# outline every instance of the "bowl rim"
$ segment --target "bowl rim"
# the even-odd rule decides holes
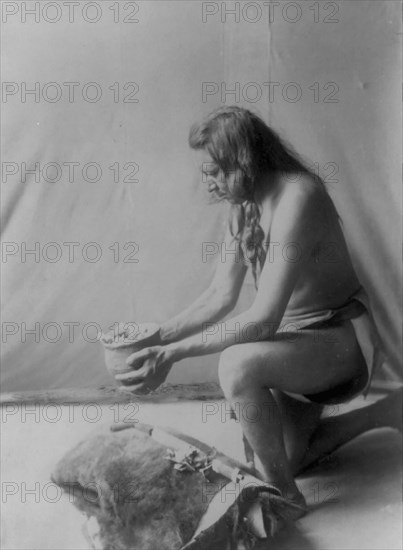
[[[136,340],[125,341],[121,342],[117,341],[107,342],[103,339],[109,334],[114,332],[113,328],[107,332],[102,332],[100,340],[105,349],[112,350],[120,349],[121,348],[136,347],[139,343],[143,343],[158,334],[160,330],[160,326],[158,324],[150,322],[151,323],[137,323],[137,327],[145,326],[149,327],[149,333],[143,338]]]

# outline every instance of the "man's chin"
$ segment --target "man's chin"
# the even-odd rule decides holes
[[[213,192],[209,192],[208,199],[208,203],[211,204],[216,204],[228,199],[225,194],[215,192],[214,190]]]

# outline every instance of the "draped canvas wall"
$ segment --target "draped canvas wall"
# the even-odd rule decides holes
[[[343,220],[344,228],[359,275],[370,293],[379,329],[389,354],[388,376],[400,376],[400,233],[399,68],[399,2],[384,1],[337,2],[337,14],[320,3],[313,9],[303,2],[268,9],[262,2],[260,20],[256,3],[240,3],[240,18],[222,13],[222,3],[154,1],[121,4],[119,14],[115,3],[98,1],[102,14],[98,21],[89,23],[97,14],[93,5],[84,17],[79,9],[71,23],[65,10],[56,22],[57,8],[22,19],[22,2],[10,2],[3,23],[3,100],[3,285],[3,334],[2,391],[100,385],[111,381],[104,367],[100,344],[95,341],[97,325],[105,328],[117,321],[162,321],[180,311],[208,285],[219,255],[203,258],[203,242],[220,242],[224,228],[225,207],[209,205],[186,143],[190,124],[219,105],[237,103],[256,111],[321,171]],[[179,362],[169,380],[186,383],[216,380],[217,359],[216,355]],[[253,283],[248,279],[238,307],[245,307],[253,297]],[[29,170],[38,162],[42,173],[23,176],[24,162]],[[39,82],[40,96],[24,95],[24,85],[30,90]],[[96,102],[90,101],[100,89],[103,96]],[[123,22],[123,17],[138,19],[138,23]],[[128,4],[140,8],[133,16]],[[23,251],[36,248],[38,256]]]

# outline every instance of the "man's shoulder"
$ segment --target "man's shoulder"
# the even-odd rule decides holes
[[[317,179],[314,175],[307,173],[300,173],[293,173],[283,174],[281,178],[281,187],[284,193],[290,196],[304,196],[314,198],[322,195],[324,191],[324,187],[321,181]]]
[[[292,207],[297,210],[303,209],[304,211],[313,215],[319,213],[324,202],[326,191],[322,183],[313,176],[309,174],[297,173],[299,174],[289,174],[283,176],[280,196],[278,206],[282,205],[286,209]]]

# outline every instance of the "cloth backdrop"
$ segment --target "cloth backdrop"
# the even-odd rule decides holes
[[[112,2],[87,2],[3,2],[3,127],[2,172],[3,244],[2,391],[35,390],[110,384],[96,330],[120,321],[163,321],[189,304],[208,285],[220,256],[215,245],[209,245],[210,256],[204,257],[205,243],[220,243],[224,232],[225,206],[209,205],[186,142],[190,125],[221,104],[236,104],[255,110],[322,173],[338,209],[359,276],[369,291],[377,324],[390,359],[385,375],[400,378],[400,233],[400,47],[401,3],[392,1],[284,2],[232,2],[166,1]],[[217,355],[177,363],[168,380],[190,384],[217,380]],[[254,296],[253,280],[249,276],[237,309],[246,308]]]

